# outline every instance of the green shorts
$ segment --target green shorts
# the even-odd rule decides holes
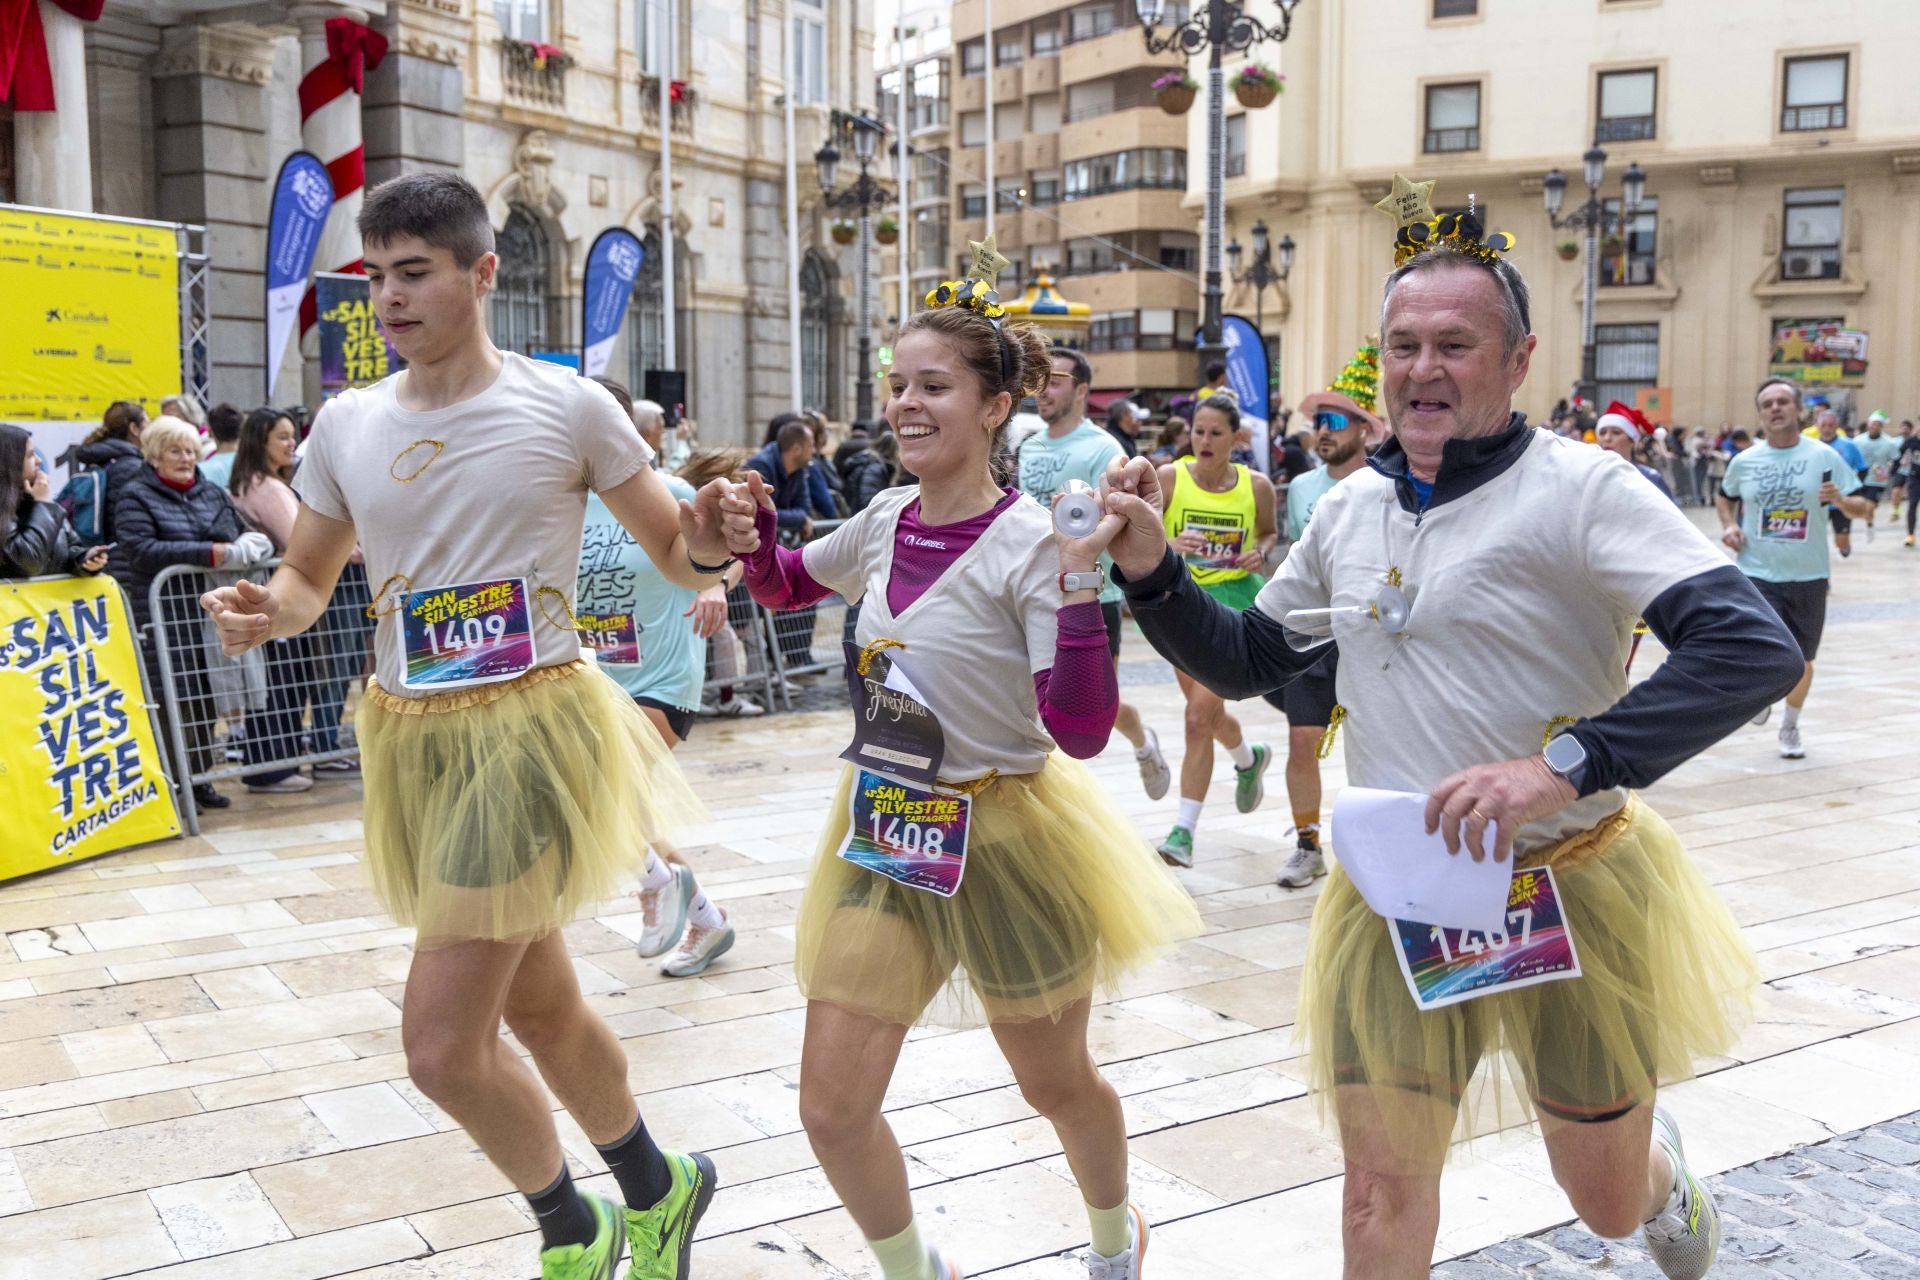
[[[1211,597],[1237,612],[1242,612],[1251,607],[1266,582],[1258,573],[1249,572],[1240,577],[1198,584]]]

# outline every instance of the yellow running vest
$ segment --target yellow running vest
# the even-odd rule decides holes
[[[1257,527],[1254,489],[1246,465],[1232,464],[1236,485],[1224,494],[1206,491],[1192,478],[1188,460],[1177,460],[1173,465],[1176,479],[1162,519],[1169,538],[1191,530],[1201,533],[1207,540],[1203,552],[1184,556],[1193,579],[1201,585],[1231,581],[1245,577],[1248,571],[1231,566],[1236,557],[1253,548]]]

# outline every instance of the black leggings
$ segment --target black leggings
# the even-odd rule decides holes
[[[1920,511],[1920,470],[1916,470],[1908,478],[1906,483],[1908,506],[1906,517],[1907,532],[1910,537],[1916,534],[1916,511]]]

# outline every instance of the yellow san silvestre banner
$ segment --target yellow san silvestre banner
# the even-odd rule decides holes
[[[122,591],[105,575],[0,584],[0,814],[0,881],[180,833],[178,818],[142,690],[140,662]]]
[[[69,215],[0,205],[0,420],[60,422],[96,420],[113,400],[128,399],[151,404],[182,389],[178,240],[174,226]]]

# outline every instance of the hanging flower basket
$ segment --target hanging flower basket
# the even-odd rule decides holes
[[[899,227],[897,221],[891,217],[883,217],[876,222],[874,230],[874,237],[877,242],[884,245],[891,245],[897,243],[899,239]]]
[[[830,228],[830,235],[837,244],[844,246],[853,244],[858,230],[851,222],[843,221],[835,221]]]
[[[1264,108],[1273,102],[1284,89],[1285,77],[1258,63],[1248,63],[1231,79],[1235,95],[1241,104],[1250,109]]]
[[[1152,83],[1158,105],[1166,113],[1172,115],[1183,115],[1191,109],[1197,97],[1198,84],[1187,75],[1184,70],[1176,69],[1157,77]]]
[[[1562,261],[1572,261],[1579,255],[1580,249],[1578,242],[1571,240],[1562,240],[1556,244],[1556,252]]]

